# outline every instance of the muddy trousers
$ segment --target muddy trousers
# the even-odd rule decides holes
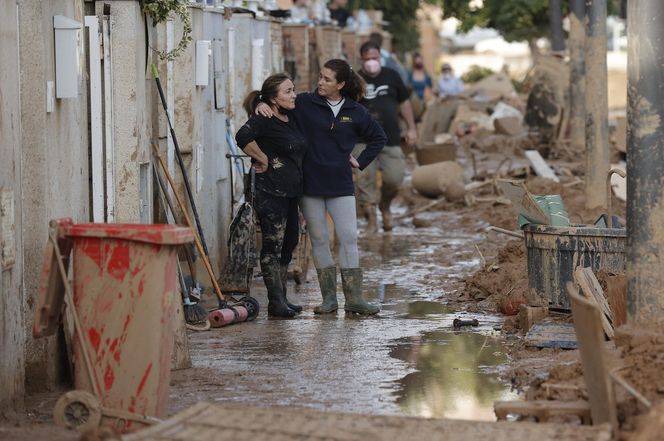
[[[376,158],[363,171],[355,170],[357,177],[356,185],[357,193],[357,200],[360,205],[374,205],[380,202],[384,206],[389,208],[391,202],[397,194],[404,179],[406,166],[405,157],[400,146],[385,146]],[[379,168],[382,173],[382,181],[380,195],[379,199],[377,185],[377,171]],[[365,148],[365,144],[358,144],[353,151],[353,155],[357,157]]]
[[[302,196],[300,205],[307,224],[307,230],[312,246],[312,254],[315,267],[319,269],[331,267],[335,265],[330,246],[330,240],[326,215],[328,211],[334,223],[336,236],[339,244],[339,267],[344,268],[354,268],[359,267],[359,257],[357,241],[358,234],[357,227],[355,196],[328,197],[318,196]]]
[[[299,234],[297,198],[277,197],[259,190],[256,194],[254,201],[254,207],[261,229],[261,249],[260,260],[261,270],[268,294],[268,315],[288,317],[293,315],[295,308],[291,308],[286,297],[286,292],[282,268],[287,266],[298,243]]]

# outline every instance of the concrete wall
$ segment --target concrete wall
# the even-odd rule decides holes
[[[55,99],[53,111],[47,114],[47,81],[55,81],[55,67],[53,15],[63,15],[83,24],[83,2],[76,0],[18,0],[19,18],[20,58],[21,137],[23,172],[22,181],[22,199],[24,251],[25,329],[29,330],[32,325],[43,250],[48,234],[48,220],[60,217],[72,217],[76,223],[89,221],[88,126],[87,93],[84,73],[86,65],[83,43],[83,30],[79,42],[79,64],[81,68],[78,80],[79,93],[77,98]],[[26,386],[30,389],[52,388],[63,374],[58,361],[59,348],[55,337],[34,341],[28,331],[26,357]]]
[[[23,323],[23,306],[22,275],[21,199],[20,195],[21,167],[20,108],[19,91],[20,87],[19,72],[17,5],[13,2],[0,2],[0,94],[0,157],[4,159],[0,163],[0,240],[2,251],[0,258],[0,416],[8,409],[19,409],[23,404],[24,385],[25,341]]]
[[[235,133],[248,117],[241,105],[245,97],[252,89],[252,75],[258,75],[257,80],[260,84],[270,74],[283,70],[283,57],[281,25],[277,22],[267,19],[255,19],[249,14],[234,14],[227,18],[221,10],[193,5],[190,9],[194,31],[192,43],[184,54],[176,59],[173,72],[174,108],[174,122],[176,134],[181,147],[214,269],[219,272],[225,263],[228,251],[226,245],[229,225],[233,215],[231,203],[231,173],[239,177],[237,167],[232,170],[226,155],[230,150],[227,141],[228,136],[234,140]],[[208,85],[195,85],[196,41],[212,41],[212,47],[208,71]],[[263,69],[258,72],[252,68],[252,43],[253,39],[262,39],[264,43],[260,51],[263,59]],[[164,136],[167,129],[166,122],[160,119],[160,138]],[[240,197],[241,187],[235,186],[235,200]],[[181,29],[175,22],[175,35],[180,35]],[[165,63],[161,62],[161,71],[166,71]],[[222,57],[215,61],[215,52]],[[217,44],[221,46],[220,50],[213,49]],[[229,59],[229,51],[235,55]],[[235,34],[233,42],[228,39]]]
[[[112,101],[115,202],[115,223],[148,223],[152,221],[151,210],[141,213],[141,167],[149,194],[151,187],[151,175],[150,171],[152,127],[152,102],[154,82],[149,74],[148,60],[146,58],[146,37],[143,14],[138,1],[108,1],[96,3],[97,13],[101,14],[105,5],[110,5],[112,60]]]

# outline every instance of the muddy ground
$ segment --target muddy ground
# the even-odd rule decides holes
[[[170,412],[175,413],[201,401],[305,408],[385,415],[494,420],[492,407],[495,400],[524,398],[565,399],[585,398],[577,350],[526,348],[514,317],[503,313],[514,313],[527,294],[526,255],[523,240],[488,230],[490,225],[516,231],[516,213],[499,195],[493,185],[486,185],[461,202],[442,202],[433,208],[412,214],[432,201],[415,193],[407,180],[397,202],[395,230],[390,233],[362,234],[360,242],[366,298],[383,306],[378,317],[360,318],[342,313],[319,318],[311,312],[319,297],[313,269],[301,286],[289,281],[290,299],[304,304],[306,311],[294,320],[269,320],[262,311],[256,321],[189,335],[193,368],[172,373]],[[564,151],[551,155],[550,162],[562,177],[561,184],[518,173],[527,163],[521,151],[533,145],[524,140],[493,143],[490,149],[472,145],[460,156],[468,181],[495,177],[497,173],[526,179],[529,190],[535,194],[561,194],[573,222],[593,223],[599,213],[583,209],[583,184],[578,181],[583,168],[574,155]],[[616,339],[616,348],[611,349],[613,364],[627,366],[622,375],[655,404],[660,403],[664,382],[660,376],[664,341],[659,334],[625,328]],[[55,427],[49,420],[58,392],[27,397],[25,414],[7,416],[0,421],[0,439],[32,440],[37,439],[70,440],[78,436]],[[647,425],[636,417],[646,410],[623,391],[618,392],[623,439],[650,440],[629,434]],[[454,318],[477,319],[480,326],[458,330],[452,327]],[[266,307],[265,292],[260,279],[255,277],[251,293]],[[624,218],[624,203],[614,200],[614,212]],[[555,320],[571,321],[564,313]]]

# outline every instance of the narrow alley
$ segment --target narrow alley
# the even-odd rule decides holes
[[[664,208],[664,76],[664,3],[660,0],[425,0],[0,0],[0,430],[0,440],[99,441],[470,441],[660,441],[664,430]]]

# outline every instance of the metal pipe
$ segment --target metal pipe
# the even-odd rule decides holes
[[[587,22],[585,48],[586,52],[586,93],[585,97],[586,109],[586,186],[585,191],[587,209],[601,208],[606,208],[607,197],[604,186],[606,175],[609,169],[608,107],[607,88],[607,39],[606,34],[607,0],[587,0],[586,5],[588,18]]]
[[[568,43],[570,58],[570,140],[573,150],[579,152],[583,151],[585,146],[585,31],[585,19],[586,13],[585,0],[570,0],[570,4],[571,14],[569,15],[570,23],[570,29]]]
[[[104,175],[102,171],[104,167],[103,132],[102,115],[102,93],[101,89],[102,83],[99,29],[99,18],[95,16],[85,16],[85,26],[89,28],[89,76],[90,91],[89,95],[90,103],[90,154],[92,189],[92,222],[103,223],[105,210],[104,203]]]
[[[565,50],[565,45],[562,22],[562,0],[549,0],[549,11],[548,9],[550,23],[551,39],[552,50],[558,52]]]
[[[627,165],[627,260],[628,321],[643,323],[661,317],[664,310],[664,296],[661,291],[664,284],[664,211],[664,188],[662,184],[664,177],[664,127],[662,123],[664,116],[664,73],[661,68],[664,63],[664,29],[661,24],[664,19],[664,3],[660,0],[630,0],[627,14],[628,52]]]

